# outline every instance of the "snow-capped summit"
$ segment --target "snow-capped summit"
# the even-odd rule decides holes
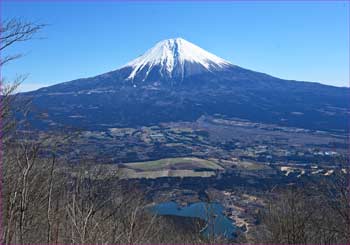
[[[178,80],[182,80],[184,77],[204,72],[211,72],[225,69],[230,66],[234,66],[231,63],[215,55],[210,53],[195,45],[181,38],[174,38],[161,41],[141,56],[128,63],[122,67],[131,67],[131,71],[127,79],[133,80],[136,78],[143,80],[143,81],[150,77],[161,75],[161,78],[169,78]]]

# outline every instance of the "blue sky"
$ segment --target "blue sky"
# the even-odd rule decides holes
[[[7,52],[16,53],[25,53],[24,57],[4,67],[2,73],[5,78],[12,79],[18,74],[29,74],[22,87],[23,91],[79,78],[92,76],[116,69],[141,54],[160,40],[175,37],[181,37],[217,55],[245,68],[267,73],[282,78],[318,82],[338,86],[349,86],[349,2],[299,2],[184,2],[122,2],[114,1],[98,2],[88,1],[69,2],[31,1],[1,1],[2,18],[18,17],[24,20],[48,24],[35,39],[12,48]]]

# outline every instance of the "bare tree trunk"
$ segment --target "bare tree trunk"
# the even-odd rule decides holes
[[[51,236],[52,230],[51,232],[52,227],[51,214],[52,193],[53,187],[53,180],[54,176],[53,176],[55,165],[56,160],[56,156],[54,155],[53,154],[52,159],[50,172],[49,183],[48,198],[47,203],[48,201],[47,210],[47,243],[50,244],[51,242]]]

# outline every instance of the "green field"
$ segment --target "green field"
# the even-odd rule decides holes
[[[216,172],[212,171],[203,171],[197,172],[193,170],[163,170],[141,171],[136,171],[132,169],[123,168],[118,174],[118,176],[122,179],[136,179],[141,178],[154,179],[162,177],[182,177],[180,178],[189,177],[202,177],[202,178],[214,176]]]
[[[188,157],[184,157],[186,158],[167,158],[153,161],[137,162],[124,164],[127,168],[131,168],[131,169],[143,171],[152,171],[168,169],[172,168],[173,169],[190,169],[190,170],[203,168],[215,170],[222,170],[223,168],[215,162],[207,160],[196,158]]]

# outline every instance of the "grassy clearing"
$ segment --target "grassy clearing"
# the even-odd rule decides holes
[[[246,161],[242,161],[242,162],[237,163],[237,166],[240,168],[247,170],[264,170],[269,169],[269,167],[263,164],[261,164],[253,162]]]
[[[125,164],[126,167],[143,171],[148,171],[166,169],[174,168],[177,169],[192,169],[190,170],[202,168],[213,169],[213,170],[218,169],[222,170],[223,168],[219,165],[212,161],[196,158],[186,157],[184,158],[168,158],[152,161],[139,162],[129,163]]]
[[[209,177],[215,175],[215,171],[206,171],[198,172],[191,170],[166,170],[146,171],[138,172],[132,169],[128,169],[124,168],[119,174],[120,179],[133,179],[142,178],[153,179],[163,177],[204,177],[202,178]]]

